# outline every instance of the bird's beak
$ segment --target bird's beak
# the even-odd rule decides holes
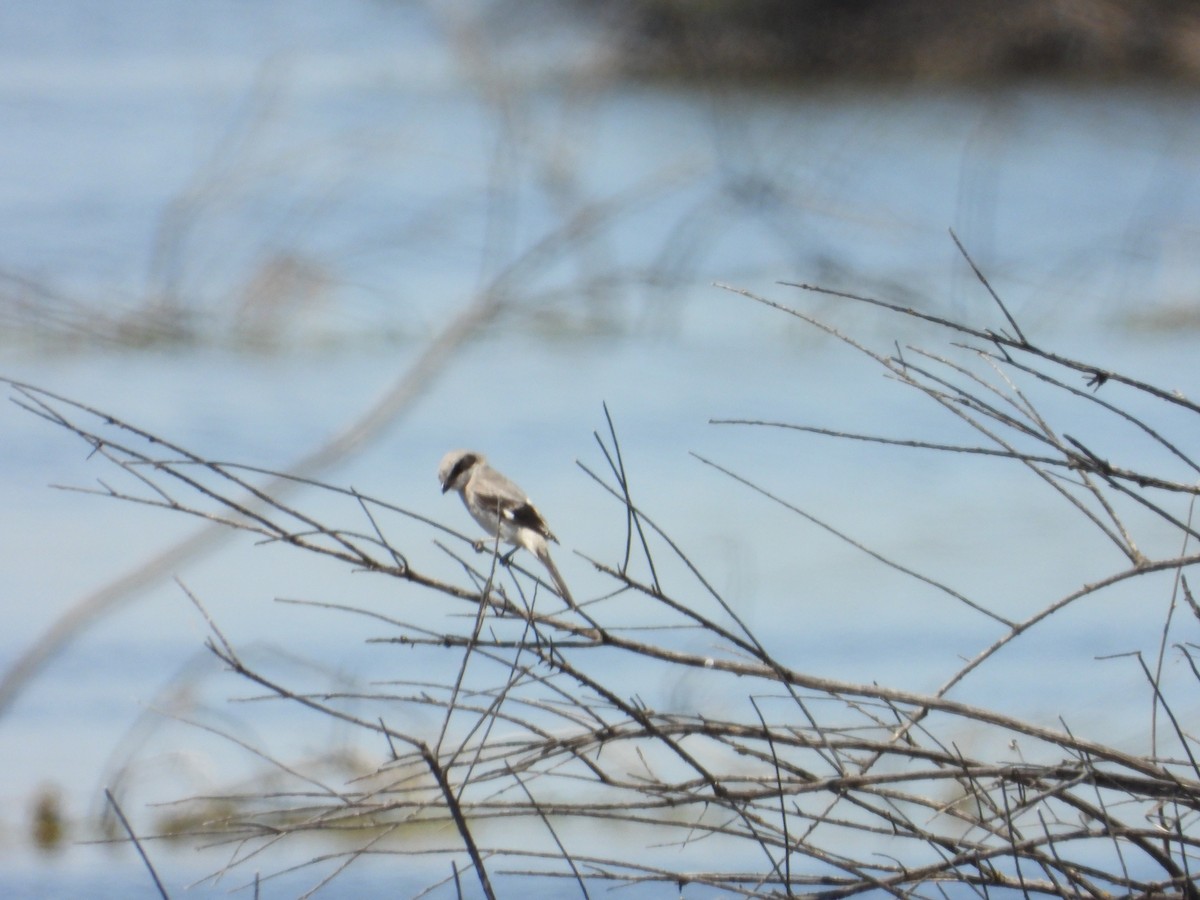
[[[442,493],[445,494],[450,488],[449,482],[448,481],[442,485]]]

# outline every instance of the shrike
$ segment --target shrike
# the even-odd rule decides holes
[[[550,555],[548,541],[558,542],[541,515],[518,485],[488,465],[484,456],[476,451],[454,450],[442,457],[438,472],[443,494],[453,489],[458,492],[471,515],[490,535],[516,547],[523,547],[536,556],[549,573],[559,593],[569,606],[575,606],[572,596]]]

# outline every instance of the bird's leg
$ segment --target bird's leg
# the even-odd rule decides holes
[[[496,542],[481,539],[474,542],[473,547],[476,553],[481,553],[487,550],[496,550]],[[504,565],[511,565],[511,561],[514,554],[521,548],[518,546],[513,546],[508,552],[497,555]]]

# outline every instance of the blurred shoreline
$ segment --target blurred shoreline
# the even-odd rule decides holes
[[[629,74],[651,77],[690,77],[934,81],[979,81],[1039,78],[1101,80],[1152,79],[1192,84],[1200,80],[1200,5],[1172,0],[1132,3],[1109,0],[1008,0],[1001,4],[976,0],[862,0],[852,3],[829,0],[716,0],[702,4],[666,0],[576,0],[576,11],[603,20],[614,64]]]

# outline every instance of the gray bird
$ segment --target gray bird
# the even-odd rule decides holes
[[[516,547],[523,547],[537,557],[550,575],[558,592],[571,608],[575,606],[572,596],[550,555],[548,541],[558,542],[539,512],[522,489],[512,481],[488,465],[483,454],[474,451],[454,450],[442,457],[438,472],[443,494],[451,490],[458,491],[469,513],[490,535]]]

